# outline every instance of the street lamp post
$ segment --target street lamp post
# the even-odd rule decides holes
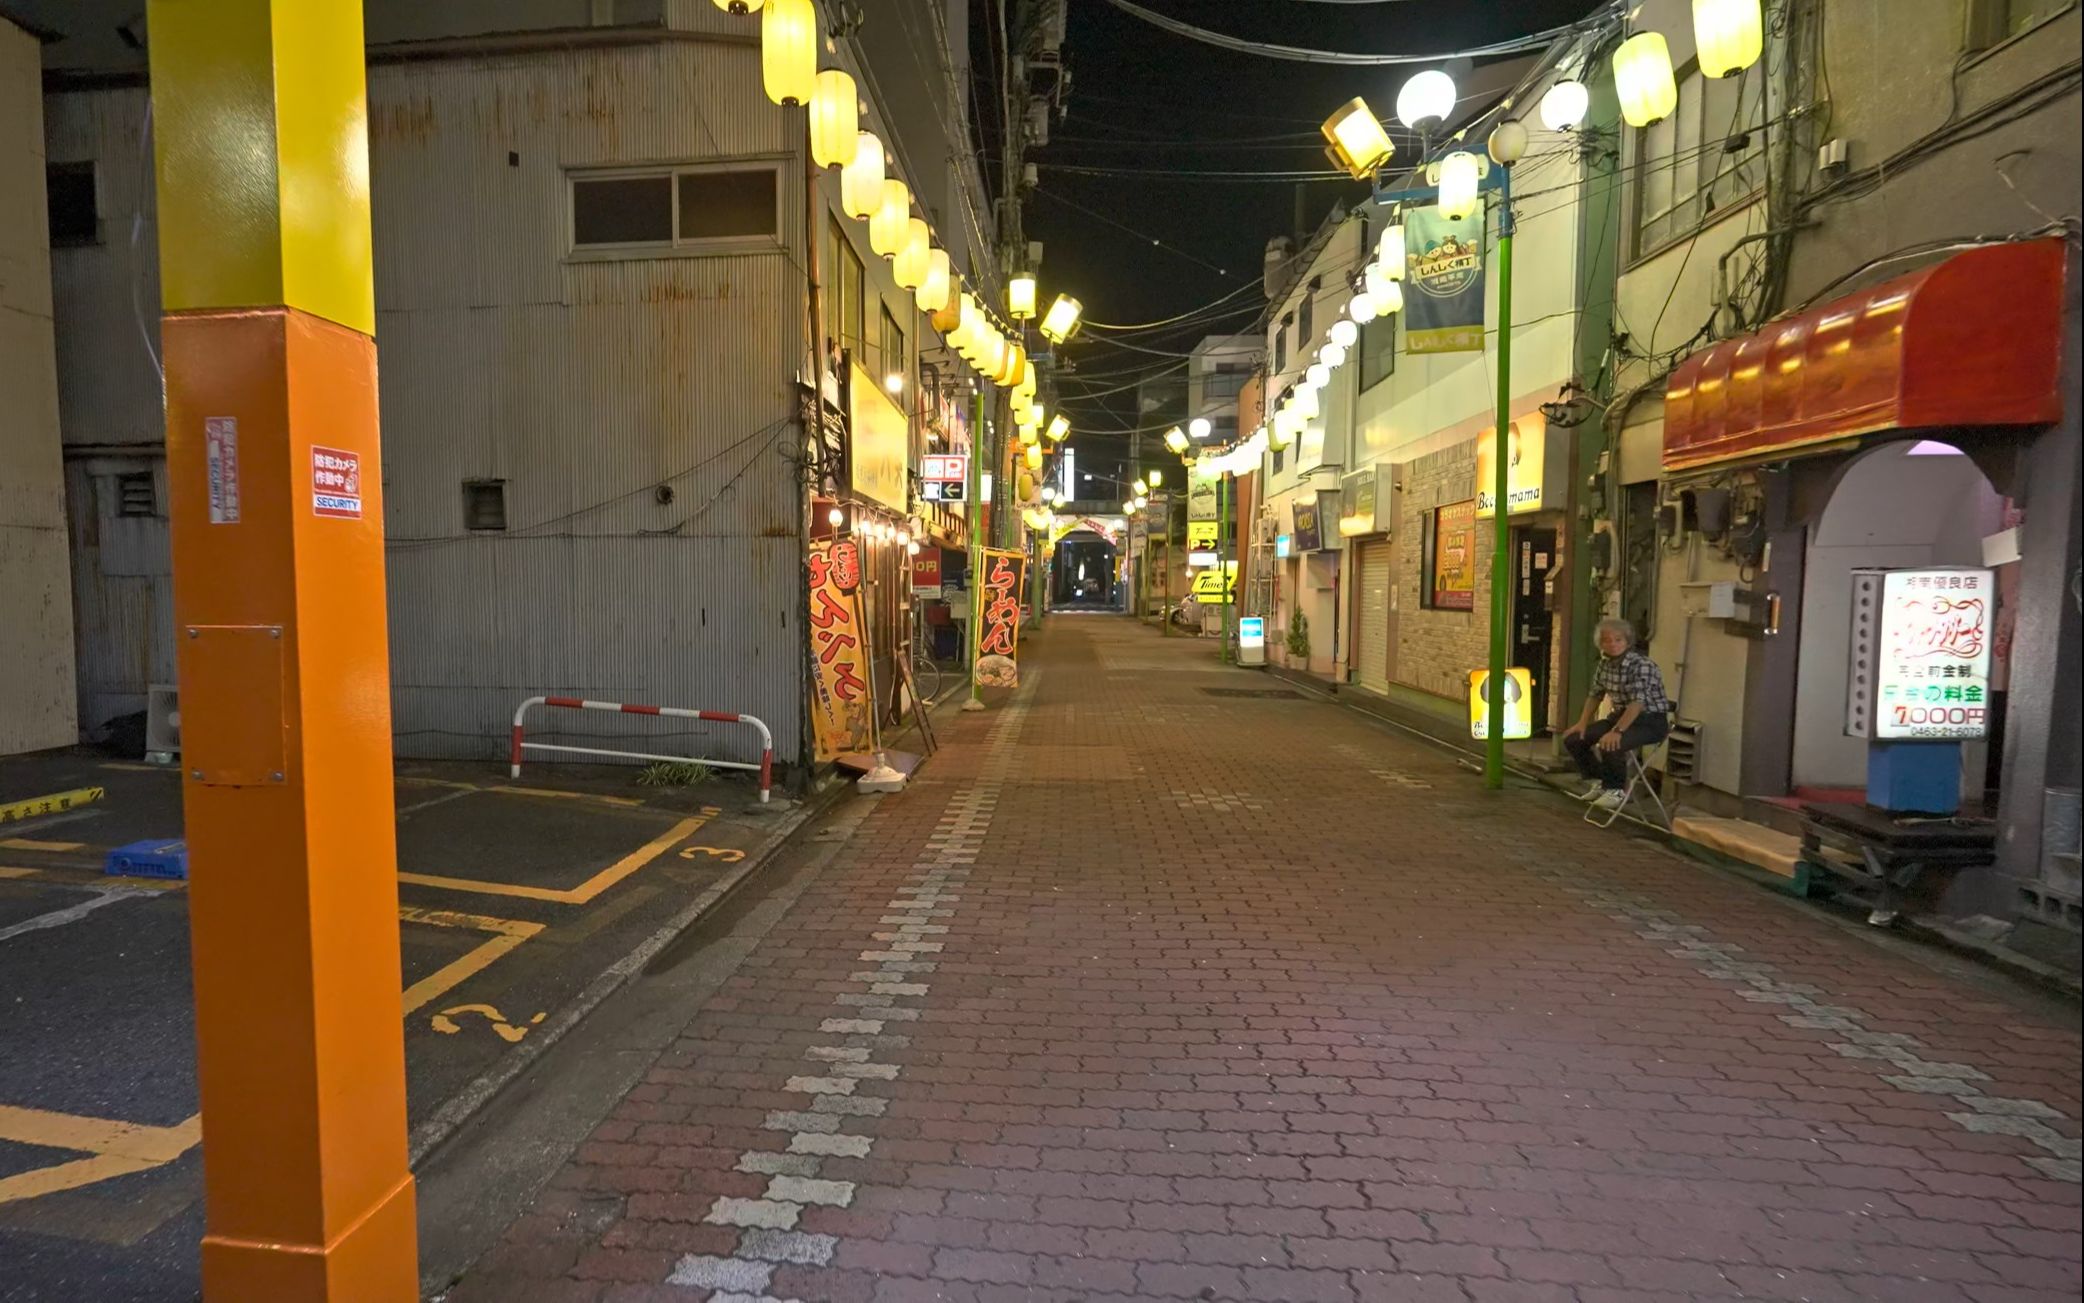
[[[1484,781],[1488,789],[1503,789],[1505,694],[1510,626],[1511,555],[1508,500],[1510,459],[1508,452],[1509,442],[1514,220],[1509,191],[1509,165],[1501,165],[1497,207],[1498,311],[1498,331],[1493,468],[1494,544],[1491,585],[1490,638],[1487,682],[1487,717]]]

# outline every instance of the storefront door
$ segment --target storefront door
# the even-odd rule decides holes
[[[1514,642],[1510,664],[1530,670],[1533,683],[1532,717],[1537,733],[1549,730],[1549,688],[1553,626],[1549,597],[1549,576],[1558,564],[1555,529],[1523,527],[1514,529],[1515,557],[1515,583],[1513,599]]]

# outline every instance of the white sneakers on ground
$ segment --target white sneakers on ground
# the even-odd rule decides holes
[[[1622,789],[1607,789],[1600,792],[1591,802],[1594,808],[1603,811],[1616,811],[1626,803],[1626,792]]]

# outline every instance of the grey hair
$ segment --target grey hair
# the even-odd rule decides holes
[[[1629,646],[1636,646],[1637,636],[1634,625],[1629,620],[1618,617],[1607,617],[1599,620],[1595,634],[1602,634],[1610,630],[1618,631],[1624,635]]]

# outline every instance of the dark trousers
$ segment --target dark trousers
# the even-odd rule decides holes
[[[1618,790],[1625,786],[1625,758],[1628,753],[1656,743],[1667,735],[1669,726],[1667,714],[1659,712],[1643,712],[1622,732],[1620,748],[1611,752],[1598,750],[1594,744],[1614,729],[1618,715],[1595,721],[1581,733],[1564,739],[1564,746],[1584,778],[1598,780],[1605,789]]]

